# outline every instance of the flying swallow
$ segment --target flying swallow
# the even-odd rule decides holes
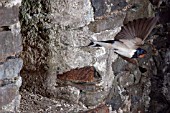
[[[143,58],[147,53],[147,51],[141,48],[140,48],[144,43],[145,40],[151,32],[155,26],[158,20],[158,17],[151,17],[149,18],[142,18],[135,20],[129,22],[123,26],[122,27],[120,32],[115,36],[114,40],[96,41],[91,41],[91,43],[87,46],[96,47],[103,47],[108,48],[114,50],[114,52],[120,56],[124,59],[134,64],[136,63],[134,60],[134,58]]]

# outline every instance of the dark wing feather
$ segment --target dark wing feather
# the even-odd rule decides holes
[[[146,34],[145,31],[147,31],[146,29],[148,28],[148,24],[143,24],[142,30],[140,31],[144,31],[144,32],[141,32],[140,36],[141,38],[142,34]],[[152,18],[149,18],[145,20],[145,23],[150,23],[150,22]]]
[[[144,36],[142,29],[143,31],[143,26],[147,23],[144,23],[148,20],[144,18],[145,19],[142,19],[140,20],[139,29],[137,29],[139,33],[136,35],[138,37],[142,39],[143,39],[143,34]]]
[[[121,30],[115,37],[115,39],[133,39],[137,37],[143,39],[141,40],[145,40],[148,36],[156,24],[158,20],[158,17],[154,17],[150,18],[144,18],[135,20],[124,25]]]
[[[143,34],[146,34],[143,36],[143,40],[145,40],[148,36],[155,26],[159,18],[157,17],[153,18],[151,18],[150,21],[149,19],[147,23],[148,23],[146,28],[147,29],[143,30]]]
[[[131,35],[127,27],[123,26],[122,28],[124,32],[121,34],[120,34],[119,38],[122,34],[125,39],[125,37],[130,38],[131,36]]]
[[[135,25],[134,26],[135,22],[130,22],[129,24],[131,27],[131,34],[134,38],[136,36]]]
[[[134,22],[135,30],[135,34],[139,34],[139,30],[138,29],[140,21],[140,19],[138,20],[134,20],[135,24]]]

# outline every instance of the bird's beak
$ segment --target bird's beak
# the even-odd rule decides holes
[[[142,54],[137,57],[141,58],[144,58],[146,54]]]

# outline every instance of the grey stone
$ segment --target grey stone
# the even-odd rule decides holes
[[[107,93],[108,95],[108,92],[100,90],[97,90],[93,92],[83,92],[80,94],[81,96],[80,100],[85,106],[91,108],[89,107],[97,106],[104,102],[104,98],[105,100]]]
[[[112,109],[114,110],[118,110],[120,107],[122,103],[121,102],[121,98],[117,97],[110,99],[109,103],[108,101],[107,104],[111,105]]]
[[[3,106],[2,109],[3,112],[13,112],[11,113],[15,112],[19,112],[19,107],[20,103],[21,95],[17,95],[14,99],[13,101],[12,99],[12,102],[8,104]]]
[[[19,88],[12,84],[8,85],[6,85],[2,87],[0,87],[0,98],[1,96],[0,101],[0,106],[1,108],[6,105],[12,102],[18,94],[19,93],[18,90]]]
[[[19,112],[18,110],[19,108],[21,96],[19,94],[19,88],[21,85],[21,78],[19,75],[21,69],[23,64],[23,61],[19,58],[17,58],[19,53],[22,51],[22,43],[20,31],[19,16],[19,7],[21,3],[21,0],[1,0],[0,3],[0,50],[0,113],[10,113]]]
[[[5,61],[4,63],[0,65],[0,79],[10,79],[16,77],[17,77],[20,72],[21,68],[22,70],[23,63],[22,59],[18,58],[14,58],[16,59],[8,59],[6,63]]]
[[[127,63],[128,62],[126,62],[119,57],[119,58],[115,60],[116,61],[112,63],[112,67],[113,71],[116,76],[123,70],[125,71]]]
[[[10,8],[4,7],[1,6],[0,9],[0,16],[1,14],[0,19],[0,26],[10,26],[10,25],[15,23],[19,21],[19,17],[18,19],[19,13],[19,7],[18,6],[14,6]]]
[[[10,31],[2,31],[4,32],[0,32],[0,49],[1,47],[0,54],[0,62],[6,61],[4,60],[9,56],[14,56],[18,53],[21,52],[22,48],[21,41],[21,36],[20,34],[16,34],[15,32],[15,34]]]
[[[107,30],[111,30],[119,26],[122,26],[124,17],[125,17],[126,13],[125,12],[121,12],[117,14],[114,13],[110,16],[112,17],[102,19],[96,20],[95,21],[90,23],[88,26],[90,31],[95,32],[99,32]]]
[[[91,3],[92,1],[92,5],[94,9],[94,14],[96,18],[99,17],[105,16],[106,14],[110,14],[112,12],[116,10],[123,9],[127,4],[126,0],[109,0],[111,1],[103,0],[98,1],[100,0],[92,0]]]
[[[70,102],[77,104],[79,102],[80,94],[80,90],[74,87],[68,86],[64,86],[66,87],[59,87],[55,89],[55,94],[54,91],[51,90],[51,93],[53,93],[54,98],[62,99],[67,100]]]
[[[130,10],[127,11],[126,17],[124,21],[124,23],[128,23],[126,22],[131,21],[138,18],[149,17],[154,15],[154,13],[151,5],[150,4],[149,0],[131,0],[127,3],[130,4],[132,4],[132,7],[128,9]]]
[[[129,73],[130,72],[123,72],[125,73],[120,73],[122,74],[119,78],[119,84],[124,87],[127,87],[133,85],[135,81],[134,79],[134,75]]]
[[[62,27],[73,28],[77,28],[82,27],[89,24],[92,21],[94,21],[93,14],[93,8],[92,8],[90,0],[73,0],[65,2],[61,0],[57,1],[57,2],[55,0],[51,1],[51,7],[53,18],[54,16],[53,23],[57,24],[55,23],[57,23],[61,25]]]

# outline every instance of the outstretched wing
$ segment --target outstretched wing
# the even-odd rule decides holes
[[[157,17],[143,18],[135,20],[129,22],[123,26],[122,26],[121,30],[115,37],[115,39],[119,40],[123,42],[125,44],[130,48],[134,48],[135,49],[139,46],[143,44],[143,42],[148,36],[152,30],[155,26],[158,20],[158,15]]]

